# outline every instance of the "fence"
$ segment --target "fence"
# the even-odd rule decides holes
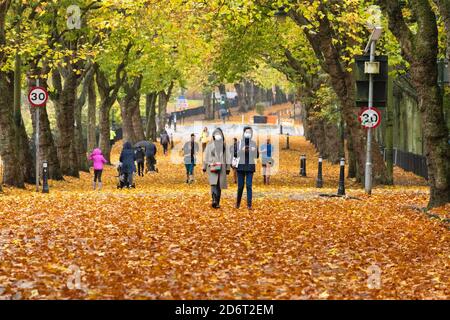
[[[411,172],[423,178],[428,179],[428,171],[426,157],[421,155],[418,155],[410,152],[406,152],[395,148],[393,149],[394,165],[399,167],[406,171]],[[384,154],[386,158],[386,150],[384,150]]]

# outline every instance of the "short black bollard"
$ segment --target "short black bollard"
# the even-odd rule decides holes
[[[340,163],[340,174],[338,191],[338,195],[340,196],[344,196],[345,194],[345,158],[341,158]]]
[[[316,182],[316,187],[318,188],[322,188],[323,186],[323,177],[322,173],[323,169],[322,166],[323,162],[323,158],[321,157],[319,157],[318,164],[318,174]]]
[[[286,142],[286,149],[289,150],[290,148],[289,133],[287,133]]]
[[[301,168],[300,166],[300,175],[301,177],[305,177],[307,176],[306,171],[306,155],[302,155],[301,157],[300,164]]]
[[[283,125],[280,124],[280,135],[283,135]]]
[[[48,163],[49,162],[45,161],[43,163],[43,176],[42,174],[43,186],[42,193],[49,193],[48,176]]]

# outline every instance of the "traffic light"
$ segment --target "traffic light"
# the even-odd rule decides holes
[[[360,55],[355,57],[355,63],[353,71],[356,85],[356,106],[360,108],[368,106],[369,86],[369,75],[365,73],[365,64],[370,61],[370,55]],[[388,67],[388,57],[383,55],[384,56],[376,56],[375,61],[380,63],[379,73],[374,75],[374,83],[373,106],[377,108],[382,108],[386,106],[387,102]]]

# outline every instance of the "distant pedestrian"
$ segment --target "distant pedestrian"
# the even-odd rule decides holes
[[[157,148],[155,144],[153,143],[152,139],[149,139],[149,144],[146,146],[145,151],[147,166],[147,172],[157,172],[156,165],[157,161],[156,160]]]
[[[121,171],[125,176],[125,183],[128,188],[134,187],[133,180],[133,175],[136,171],[135,163],[136,159],[136,156],[131,143],[129,142],[125,142],[123,146],[123,149],[120,156],[121,167]]]
[[[212,137],[214,139],[206,146],[203,168],[203,172],[207,172],[209,183],[211,187],[212,201],[212,207],[216,209],[220,208],[221,193],[222,189],[228,189],[227,180],[227,176],[230,172],[230,159],[228,159],[228,153],[226,147],[224,134],[220,128],[214,130]]]
[[[207,127],[205,127],[202,132],[201,135],[200,139],[202,146],[202,153],[204,153],[207,145],[209,141],[209,132]]]
[[[102,174],[104,166],[107,162],[107,161],[102,154],[102,152],[99,148],[95,148],[89,157],[89,160],[93,161],[94,174],[93,185],[93,189],[96,190],[96,185],[98,182],[98,189],[101,190],[102,188]]]
[[[238,190],[237,197],[236,208],[240,207],[242,197],[244,188],[246,185],[247,197],[247,205],[248,209],[252,209],[252,195],[253,191],[252,189],[254,172],[256,171],[256,159],[259,158],[259,151],[257,147],[256,143],[253,139],[253,131],[251,127],[245,127],[243,137],[239,144],[239,153],[238,151],[239,164],[237,169],[238,181]]]
[[[262,171],[265,185],[269,185],[270,183],[271,169],[274,164],[273,156],[274,150],[273,146],[271,143],[271,141],[269,137],[266,141],[266,143],[261,145],[260,150],[262,166]]]
[[[169,142],[170,144],[170,138],[168,132],[165,130],[161,133],[160,138],[160,142],[163,147],[163,153],[166,157],[168,153]]]
[[[239,163],[238,154],[238,140],[239,139],[235,138],[233,140],[233,145],[230,146],[230,153],[232,157],[232,161],[231,163],[233,174],[233,180],[236,185],[237,181],[237,168]]]
[[[135,152],[136,156],[136,161],[138,169],[138,176],[144,177],[144,170],[145,156],[145,152],[144,147],[138,147]]]
[[[184,159],[184,163],[186,168],[186,177],[187,175],[186,183],[193,183],[194,181],[194,169],[197,163],[197,155],[199,151],[199,146],[197,142],[195,142],[195,134],[191,134],[190,141],[186,142],[183,148]]]

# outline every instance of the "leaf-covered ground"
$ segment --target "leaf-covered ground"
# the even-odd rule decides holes
[[[100,192],[91,191],[91,175],[83,174],[80,180],[68,178],[63,182],[51,182],[50,195],[35,194],[31,185],[27,190],[6,189],[0,197],[0,298],[7,299],[301,299],[450,299],[450,234],[447,223],[449,206],[435,210],[431,216],[420,210],[427,204],[428,192],[425,181],[396,169],[396,187],[377,187],[370,198],[353,182],[347,180],[347,199],[320,197],[319,193],[336,193],[339,167],[324,163],[325,189],[315,189],[316,161],[308,161],[308,178],[298,178],[300,151],[307,154],[309,159],[317,159],[314,150],[303,138],[290,138],[293,150],[281,152],[280,172],[272,178],[272,186],[263,186],[260,174],[255,177],[254,211],[234,209],[236,185],[230,183],[230,189],[225,191],[221,210],[210,209],[209,187],[198,167],[196,184],[185,185],[184,166],[171,164],[168,158],[158,156],[160,173],[137,179],[137,190],[116,190],[115,168],[109,167],[104,174],[105,188]],[[380,269],[380,287],[368,288],[371,266]],[[114,151],[114,160],[118,154],[117,146]]]

